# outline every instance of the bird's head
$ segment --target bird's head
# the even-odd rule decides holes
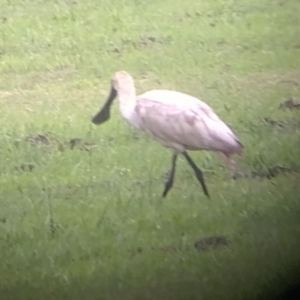
[[[116,72],[111,80],[111,86],[110,93],[104,105],[92,119],[91,121],[96,125],[98,125],[105,122],[105,121],[109,120],[110,116],[110,108],[114,100],[120,91],[120,93],[125,93],[129,92],[129,90],[134,84],[132,77],[125,71],[119,71],[117,72]]]

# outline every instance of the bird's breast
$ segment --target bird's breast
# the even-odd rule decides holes
[[[135,104],[129,105],[122,105],[121,103],[120,108],[120,110],[123,117],[127,122],[136,128],[140,130],[142,129],[141,126],[141,119],[135,108]]]

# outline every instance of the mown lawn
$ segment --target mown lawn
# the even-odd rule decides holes
[[[184,0],[74,0],[57,1],[35,0],[0,0],[0,227],[0,299],[123,299],[269,299],[300,279],[300,110],[278,107],[288,99],[300,102],[300,1],[251,0]],[[192,156],[204,171],[211,199],[205,197],[192,171],[182,157],[179,161],[175,184],[166,199],[162,199],[163,175],[170,166],[171,154],[147,136],[132,129],[121,117],[116,102],[110,121],[98,127],[89,122],[91,117],[105,101],[109,90],[110,79],[114,71],[125,69],[134,77],[138,94],[155,88],[173,89],[193,95],[206,101],[234,130],[245,146],[245,155],[237,159],[241,176],[234,181],[215,153],[193,152]],[[201,247],[193,247],[196,240]]]

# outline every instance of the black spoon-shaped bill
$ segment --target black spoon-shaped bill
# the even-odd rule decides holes
[[[94,116],[91,121],[96,125],[98,125],[105,122],[105,121],[109,120],[110,116],[110,108],[113,101],[116,97],[117,96],[117,92],[115,88],[112,85],[111,89],[110,94],[106,102],[102,108],[103,109],[100,109],[98,113],[95,115]]]

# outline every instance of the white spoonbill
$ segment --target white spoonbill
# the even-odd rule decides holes
[[[187,152],[187,150],[205,150],[214,151],[220,153],[222,158],[229,168],[234,168],[235,164],[231,157],[234,154],[241,155],[244,148],[242,144],[232,131],[214,112],[207,104],[194,97],[180,92],[168,90],[151,90],[137,97],[133,79],[126,71],[118,71],[114,75],[111,81],[111,87],[110,94],[107,101],[97,114],[92,118],[92,122],[97,125],[107,121],[110,117],[110,108],[114,98],[118,97],[122,116],[131,124],[138,129],[146,132],[165,147],[171,149],[173,152],[171,169],[166,182],[162,196],[165,197],[173,185],[175,172],[176,162],[178,154],[182,154],[193,169],[197,178],[201,185],[206,196],[210,197],[204,179],[202,171],[198,168]]]

